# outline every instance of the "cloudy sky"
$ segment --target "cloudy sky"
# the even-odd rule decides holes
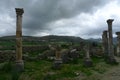
[[[24,8],[23,21],[23,35],[35,36],[54,35],[60,35],[77,36],[83,38],[101,38],[101,35],[103,30],[107,30],[108,27],[106,21],[108,18],[114,19],[113,26],[113,33],[115,37],[115,31],[120,31],[120,0],[0,0],[0,36],[2,36],[15,35],[16,27],[16,17],[15,8]]]

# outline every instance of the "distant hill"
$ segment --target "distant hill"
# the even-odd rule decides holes
[[[49,35],[47,36],[37,37],[29,36],[25,36],[21,37],[23,38],[23,41],[44,41],[57,42],[57,41],[60,42],[58,41],[69,42],[80,42],[85,41],[85,40],[79,37],[69,36],[61,36],[53,35]],[[8,36],[0,37],[0,40],[15,40],[16,37],[14,35],[12,36]]]
[[[100,42],[101,44],[102,40],[103,39],[98,38],[98,39],[89,38],[91,39],[88,39],[88,41],[95,42]],[[117,42],[117,38],[115,36],[113,39],[113,43],[116,44]]]
[[[97,42],[101,43],[102,41],[102,39],[100,38],[96,39],[92,38],[88,39],[83,39],[79,37],[71,36],[61,36],[53,35],[50,35],[46,36],[39,37],[29,36],[25,36],[21,37],[23,38],[23,41],[44,41],[57,42],[57,41],[60,42],[58,41],[69,42],[80,42],[84,41]],[[6,36],[0,37],[0,40],[15,40],[16,36],[15,38],[15,35],[11,35],[13,36]],[[117,43],[117,39],[115,36],[113,39],[113,43],[116,44]]]
[[[44,36],[40,38],[41,40],[52,41],[58,41],[71,42],[80,42],[85,40],[79,37],[69,36],[58,36],[54,35],[50,35],[48,36]]]
[[[91,39],[87,39],[88,41],[95,42],[102,42],[102,39],[98,38],[99,39],[89,38]]]

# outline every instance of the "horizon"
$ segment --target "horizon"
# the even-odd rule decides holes
[[[83,39],[103,39],[101,38],[84,38],[77,36],[64,35],[50,35],[38,36],[32,36],[26,35],[22,35],[22,37],[41,37],[50,36],[54,36],[65,37],[63,36],[72,37],[77,37]],[[10,37],[14,36],[15,37],[17,35],[8,35],[4,36],[0,36],[0,38],[5,37]],[[115,38],[117,37],[112,37]]]

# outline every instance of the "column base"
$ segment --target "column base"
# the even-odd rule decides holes
[[[85,58],[83,62],[83,65],[86,67],[92,67],[93,65],[93,63],[91,59],[89,58]]]
[[[16,61],[16,63],[15,67],[16,71],[21,72],[25,71],[24,70],[24,64],[23,60],[19,61]]]
[[[109,64],[118,64],[118,63],[115,58],[108,57],[108,59],[106,59],[106,62]]]
[[[120,57],[120,52],[116,54],[118,55],[116,56]]]
[[[54,63],[53,64],[52,69],[61,69],[62,65],[61,67],[62,61],[62,59],[55,59]]]

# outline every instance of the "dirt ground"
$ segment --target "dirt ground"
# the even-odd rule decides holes
[[[83,76],[83,75],[76,78],[75,80],[120,80],[120,57],[116,57],[117,62],[119,62],[119,65],[112,66],[112,67],[108,69],[109,70],[104,73],[102,74],[95,73],[95,74],[88,77],[87,76]]]
[[[104,72],[103,77],[102,76],[100,80],[120,80],[120,57],[118,58],[117,56],[116,58],[119,63],[119,65],[117,66],[115,66],[105,73]]]

